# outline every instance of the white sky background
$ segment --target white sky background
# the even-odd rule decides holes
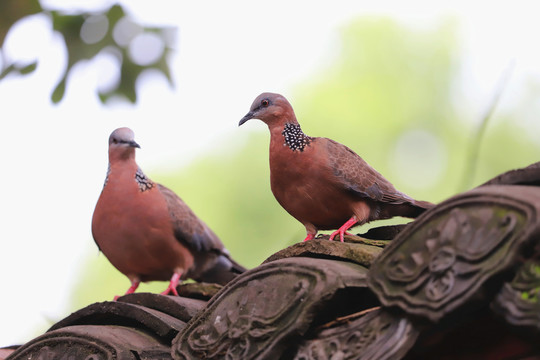
[[[164,24],[178,27],[177,52],[170,63],[177,88],[171,90],[164,79],[148,76],[139,91],[138,105],[120,104],[104,108],[94,92],[106,63],[98,61],[79,66],[69,79],[65,98],[57,107],[50,103],[49,96],[65,64],[65,50],[45,18],[41,17],[20,24],[6,40],[5,51],[15,58],[39,58],[38,70],[31,76],[7,78],[0,83],[0,157],[2,172],[0,183],[3,193],[0,202],[0,282],[2,291],[0,311],[0,346],[26,342],[33,337],[36,328],[46,326],[48,319],[58,320],[68,315],[66,307],[83,258],[95,250],[90,230],[92,212],[102,187],[107,165],[107,139],[112,130],[121,126],[131,126],[142,149],[136,157],[147,174],[180,167],[203,152],[222,152],[218,145],[227,137],[236,137],[240,143],[253,131],[267,131],[262,124],[254,123],[238,132],[237,124],[258,94],[264,91],[280,92],[287,96],[294,85],[317,70],[328,65],[338,48],[338,31],[354,18],[366,15],[390,15],[413,27],[430,28],[449,15],[459,19],[461,44],[465,58],[459,106],[469,110],[472,120],[478,119],[489,102],[499,77],[512,59],[516,59],[516,69],[499,108],[511,107],[528,80],[540,81],[540,54],[538,44],[540,24],[534,2],[511,2],[506,6],[483,2],[453,1],[451,7],[441,8],[431,1],[380,1],[376,5],[358,1],[333,1],[331,5],[320,5],[310,1],[224,1],[126,0],[121,2],[138,19],[149,25]],[[111,2],[103,0],[42,0],[45,7],[99,9]]]

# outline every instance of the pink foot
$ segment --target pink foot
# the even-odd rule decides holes
[[[177,292],[176,288],[178,285],[180,280],[181,274],[178,273],[174,273],[166,290],[161,293],[163,295],[167,295],[172,292],[173,295],[179,296],[178,292]]]
[[[345,230],[347,230],[357,222],[356,218],[354,216],[350,219],[337,230],[332,233],[329,238],[330,241],[333,241],[334,237],[338,234],[340,235],[340,241],[344,243],[344,234],[350,235],[352,235]]]
[[[303,241],[304,242],[311,240],[315,238],[315,235],[313,234],[308,233],[306,237]]]
[[[131,282],[131,286],[126,292],[124,295],[130,294],[135,292],[135,291],[138,287],[140,283],[140,281],[136,280],[132,280]],[[117,299],[121,296],[117,295],[113,298],[113,301],[117,301]]]

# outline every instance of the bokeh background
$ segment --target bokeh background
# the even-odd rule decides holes
[[[0,4],[0,157],[1,161],[0,234],[0,346],[26,342],[68,314],[92,302],[109,300],[129,287],[127,279],[115,270],[93,244],[90,228],[91,216],[104,180],[107,164],[107,140],[111,131],[120,126],[132,127],[141,146],[136,159],[148,176],[176,191],[215,231],[241,264],[253,268],[277,250],[304,239],[304,229],[276,203],[269,188],[268,135],[265,124],[253,120],[240,128],[236,126],[259,92],[270,91],[282,93],[290,100],[307,135],[330,137],[351,147],[403,191],[416,198],[437,202],[477,185],[506,170],[525,166],[540,159],[540,49],[537,45],[540,27],[534,2],[489,3],[454,1],[451,6],[429,1],[335,1],[325,4],[308,1],[221,1],[135,0],[114,2],[107,0],[3,0]],[[162,291],[166,283],[143,284],[138,291]],[[483,121],[490,109],[495,110],[487,122]]]

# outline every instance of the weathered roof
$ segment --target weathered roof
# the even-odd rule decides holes
[[[273,255],[262,264],[235,279],[222,288],[206,284],[188,284],[180,287],[181,298],[143,293],[127,295],[114,302],[95,303],[74,313],[53,326],[50,330],[14,351],[9,359],[47,358],[108,359],[200,359],[204,358],[255,359],[491,359],[518,358],[540,359],[540,215],[540,165],[535,165],[503,174],[482,186],[444,201],[406,226],[379,228],[361,236],[348,236],[345,243],[331,242],[324,236],[308,242],[296,244]]]

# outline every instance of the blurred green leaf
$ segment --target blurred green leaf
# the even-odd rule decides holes
[[[36,61],[20,68],[19,70],[20,74],[25,75],[30,73],[36,70],[38,62]]]
[[[172,85],[169,67],[166,59],[171,49],[167,41],[166,32],[171,30],[167,28],[135,26],[135,30],[140,28],[142,32],[152,32],[158,35],[165,45],[163,53],[158,61],[147,66],[137,65],[129,55],[129,45],[118,44],[113,35],[115,27],[121,19],[126,18],[126,13],[120,5],[114,5],[107,12],[102,14],[106,17],[108,25],[107,31],[101,40],[92,44],[85,43],[80,35],[83,25],[88,18],[100,14],[63,15],[57,12],[52,12],[54,29],[64,35],[68,52],[68,64],[66,69],[51,97],[54,104],[62,100],[65,90],[66,80],[73,66],[80,61],[90,59],[97,55],[104,49],[110,47],[116,50],[121,56],[120,80],[117,87],[105,92],[99,92],[99,98],[103,102],[114,96],[121,96],[134,103],[137,99],[136,90],[136,80],[145,69],[155,69],[163,73]]]
[[[42,8],[37,0],[20,1],[14,0],[2,0],[0,3],[0,55],[5,62],[6,60],[3,56],[2,48],[6,35],[14,24],[21,19],[27,16],[41,12]],[[0,70],[0,80],[1,80],[10,74],[16,74],[25,75],[34,71],[37,67],[37,60],[28,64],[22,64],[19,62],[15,61],[8,63],[2,63],[2,67]]]
[[[42,10],[41,6],[38,0],[0,0],[0,49],[3,45],[6,35],[14,24],[19,20],[27,16],[41,12]]]
[[[170,34],[176,30],[168,27],[147,27],[136,23],[126,12],[122,6],[114,5],[102,12],[86,12],[78,14],[65,14],[59,11],[42,9],[37,0],[18,2],[11,0],[0,1],[0,45],[11,26],[20,18],[34,13],[43,12],[51,16],[53,29],[61,34],[64,38],[67,50],[67,66],[54,88],[51,95],[51,101],[56,104],[62,100],[66,91],[69,75],[76,64],[82,61],[90,60],[104,51],[110,51],[119,56],[120,76],[116,86],[105,91],[99,91],[98,95],[101,101],[105,103],[109,98],[119,96],[133,103],[137,101],[137,80],[141,73],[149,69],[155,70],[164,75],[172,87],[173,83],[167,59],[172,50],[171,38]],[[157,60],[149,64],[138,65],[132,58],[130,51],[131,41],[139,34],[151,33],[157,36],[163,44],[163,50]],[[22,65],[15,62],[11,64],[3,64],[4,68],[0,70],[0,80],[9,74],[27,75],[37,68],[37,62]],[[125,41],[120,43],[115,38],[115,27],[123,20],[128,21],[133,25],[116,32],[122,34]],[[82,35],[85,31],[90,35],[86,37]],[[104,21],[96,23],[96,19]]]
[[[18,74],[25,75],[30,73],[36,70],[37,66],[37,61],[32,62],[32,63],[24,65],[15,64],[15,63],[11,64],[5,68],[4,68],[0,74],[0,80],[1,80],[8,75],[13,73]]]
[[[66,85],[66,77],[64,76],[54,89],[52,94],[51,95],[51,99],[54,104],[59,103],[62,99],[65,93]]]

